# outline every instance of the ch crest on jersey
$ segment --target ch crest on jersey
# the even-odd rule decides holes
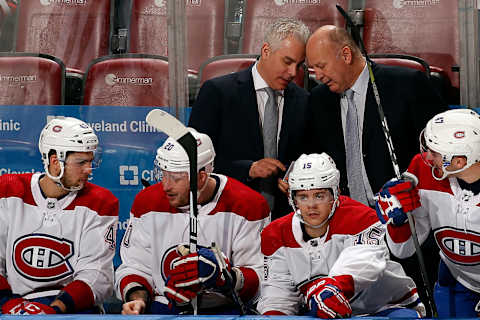
[[[17,272],[24,277],[30,280],[44,282],[57,280],[67,277],[73,273],[73,269],[68,260],[74,254],[74,248],[73,244],[70,240],[57,238],[47,234],[31,234],[18,238],[14,243],[12,253],[12,258],[14,267]]]
[[[435,238],[438,245],[444,254],[454,263],[464,265],[475,265],[480,264],[480,234],[466,229],[466,231],[449,227],[444,227],[434,231]]]

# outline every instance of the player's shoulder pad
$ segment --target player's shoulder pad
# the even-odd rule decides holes
[[[174,213],[179,212],[177,208],[172,207],[169,203],[168,199],[164,191],[161,183],[156,183],[142,190],[137,194],[135,198],[131,209],[131,213],[138,218],[147,213],[152,212],[167,212]]]
[[[22,199],[26,203],[34,205],[35,204],[31,190],[30,186],[33,173],[27,173],[23,174],[5,174],[0,176],[0,198],[17,197]]]
[[[268,217],[270,213],[270,210],[267,202],[261,194],[235,179],[228,177],[217,204],[214,210],[209,214],[214,214],[217,212],[231,212],[241,216],[249,221],[255,221],[264,219]]]
[[[79,191],[76,198],[74,200],[66,209],[69,210],[73,210],[77,206],[84,206],[96,212],[101,216],[118,216],[119,208],[119,201],[113,194],[110,190],[92,183],[87,182],[82,190]]]
[[[435,180],[432,175],[431,167],[424,162],[420,154],[416,154],[413,158],[408,168],[408,172],[412,173],[418,178],[419,182],[417,186],[418,189],[429,190],[433,190],[453,194],[453,191],[451,189],[449,180],[445,179],[440,181]]]
[[[377,223],[378,219],[375,210],[357,201],[345,196],[339,196],[339,204],[329,224],[329,237],[334,234],[349,234],[354,235],[359,233]]]
[[[263,254],[267,256],[271,256],[273,254],[279,249],[283,247],[294,248],[299,248],[300,244],[296,241],[292,229],[292,221],[294,214],[294,212],[273,221],[267,226],[264,229],[261,233],[261,249]]]

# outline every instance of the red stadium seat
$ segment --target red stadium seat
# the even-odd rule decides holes
[[[410,68],[419,70],[426,73],[429,78],[430,76],[430,68],[428,64],[422,59],[414,56],[397,54],[372,54],[368,56],[376,63],[393,66],[398,66]]]
[[[224,55],[215,57],[208,60],[203,63],[200,68],[199,75],[200,82],[200,86],[207,80],[216,77],[239,71],[247,68],[251,65],[254,64],[258,57],[258,55],[252,54],[232,54],[228,55]],[[305,68],[301,67],[294,81],[295,83],[301,87],[304,87],[305,83]]]
[[[168,61],[166,57],[150,55],[134,54],[122,54],[103,57],[94,60],[88,67],[84,81],[83,100],[84,105],[140,106],[168,106]]]
[[[186,7],[187,33],[188,59],[187,60],[188,67],[197,71],[202,62],[209,58],[223,54],[224,46],[224,32],[225,0],[188,0]],[[158,54],[159,55],[168,56],[167,49],[168,36],[167,23],[167,9],[166,5],[167,1],[149,0],[133,0],[130,22],[129,47],[127,52],[136,53]]]
[[[52,56],[41,54],[19,53],[0,53],[0,105],[60,105],[64,103],[65,67],[62,61]]]
[[[364,42],[368,53],[397,53],[413,55],[422,58],[431,66],[442,68],[448,74],[453,86],[459,88],[459,76],[452,72],[452,67],[459,64],[458,5],[458,1],[437,1],[427,2],[423,5],[419,5],[414,1],[365,0],[364,29]]]
[[[264,34],[269,24],[281,17],[293,17],[304,22],[309,27],[312,32],[322,25],[331,24],[344,27],[345,23],[344,19],[334,5],[339,4],[347,11],[348,0],[330,0],[314,1],[310,0],[302,1],[272,0],[257,0],[255,1],[247,1],[244,24],[243,41],[241,41],[241,52],[259,54],[263,39]]]
[[[109,53],[110,19],[112,7],[111,0],[97,0],[93,1],[77,0],[62,1],[44,0],[21,0],[18,9],[15,47],[17,52],[36,52],[48,54],[58,57],[70,68],[85,70],[91,60]]]

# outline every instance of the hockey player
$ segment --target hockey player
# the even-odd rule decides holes
[[[421,153],[412,159],[408,171],[418,177],[418,186],[412,189],[412,182],[401,180],[391,180],[381,190],[377,204],[377,212],[383,222],[389,222],[387,226],[387,242],[393,254],[401,258],[414,255],[415,249],[405,213],[411,210],[420,244],[425,241],[431,229],[440,251],[440,262],[438,272],[438,279],[434,289],[434,295],[439,317],[461,318],[477,317],[480,307],[480,165],[480,116],[472,110],[459,109],[444,112],[437,115],[430,120],[420,135]]]
[[[229,289],[233,289],[244,303],[254,300],[257,293],[262,265],[262,259],[260,251],[260,232],[269,221],[269,211],[268,204],[261,195],[234,179],[218,174],[212,174],[215,154],[212,142],[208,136],[189,129],[198,142],[198,241],[199,247],[196,253],[189,253],[188,247],[189,235],[189,163],[186,153],[179,143],[169,137],[158,150],[155,161],[155,169],[161,172],[161,182],[142,190],[135,198],[130,215],[130,222],[121,244],[121,253],[122,263],[116,271],[116,285],[118,297],[124,301],[122,314],[152,313],[165,314],[189,312],[190,303],[193,298],[197,297],[199,313],[229,313],[235,307],[230,296]],[[220,270],[224,261],[227,265],[228,271],[232,278],[232,286],[228,287]],[[210,247],[213,241],[221,253]]]
[[[289,315],[306,314],[323,318],[334,318],[364,315],[394,317],[417,317],[424,314],[425,309],[416,292],[416,287],[412,279],[406,276],[401,266],[397,263],[389,260],[388,250],[383,240],[385,232],[384,226],[378,221],[374,210],[345,196],[339,195],[339,180],[340,174],[331,158],[326,153],[318,154],[302,155],[295,163],[292,171],[289,176],[289,200],[295,211],[286,216],[274,221],[263,230],[261,237],[261,246],[265,259],[264,276],[258,310],[265,315]]]
[[[97,165],[98,154],[97,150],[98,140],[92,129],[84,122],[74,118],[61,119],[53,119],[42,130],[39,140],[39,148],[45,169],[45,173],[9,174],[0,177],[0,302],[2,314],[98,313],[99,305],[112,294],[113,284],[113,258],[115,250],[115,236],[118,220],[118,201],[111,192],[87,181],[93,167]]]

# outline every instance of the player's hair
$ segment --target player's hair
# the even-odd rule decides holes
[[[340,48],[347,46],[351,49],[353,54],[355,57],[362,56],[361,51],[359,47],[355,42],[350,34],[345,28],[337,27],[336,27],[328,33],[328,37],[331,42],[335,44]]]
[[[281,42],[285,39],[289,37],[293,37],[305,45],[310,35],[310,31],[308,27],[302,22],[298,20],[291,18],[280,18],[275,21],[268,26],[264,36],[264,42],[268,43],[271,47],[273,51],[279,48]]]

